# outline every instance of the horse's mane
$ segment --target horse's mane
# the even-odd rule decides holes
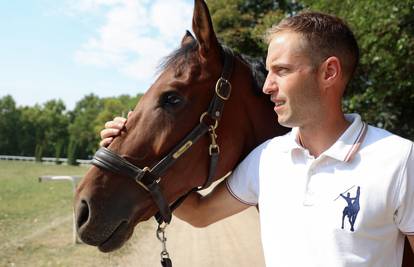
[[[244,54],[240,54],[239,57],[243,62],[247,64],[251,72],[253,78],[253,82],[252,87],[253,88],[256,95],[261,95],[263,94],[262,90],[267,74],[268,73],[266,69],[265,64],[262,58],[255,58]]]
[[[162,72],[168,68],[171,67],[179,71],[183,70],[187,65],[188,62],[191,55],[198,50],[198,43],[195,39],[190,42],[188,42],[174,51],[169,55],[164,58],[161,62],[158,67],[158,72]],[[263,86],[267,75],[267,71],[264,64],[263,59],[258,58],[254,58],[250,56],[243,54],[233,52],[237,58],[238,58],[249,67],[252,75],[253,81],[252,87],[256,95],[261,95]],[[227,50],[231,48],[226,47]]]

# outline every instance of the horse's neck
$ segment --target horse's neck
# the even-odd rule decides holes
[[[275,136],[284,134],[287,130],[278,124],[276,115],[273,109],[273,105],[270,101],[269,96],[263,95],[258,96],[251,87],[252,83],[251,76],[247,67],[237,64],[236,63],[233,75],[237,78],[232,79],[232,95],[225,107],[223,115],[223,120],[219,129],[220,150],[222,151],[219,172],[222,176],[229,171],[234,169],[239,162],[250,152],[256,147],[265,141]]]

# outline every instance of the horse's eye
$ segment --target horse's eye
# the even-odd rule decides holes
[[[161,100],[161,103],[163,107],[168,108],[174,108],[180,106],[181,103],[182,105],[183,99],[179,94],[178,94],[174,92],[169,92],[165,94],[164,94]]]

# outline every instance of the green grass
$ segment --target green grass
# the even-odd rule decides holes
[[[86,171],[87,167],[78,167],[58,165],[50,165],[27,162],[0,161],[0,266],[117,266],[116,261],[117,257],[121,257],[128,250],[122,250],[115,253],[105,254],[99,252],[96,248],[82,244],[75,245],[72,241],[72,223],[73,197],[72,186],[69,181],[56,181],[38,182],[38,177],[44,175],[83,175]]]
[[[50,165],[28,162],[14,162],[0,161],[0,229],[2,229],[0,236],[1,240],[11,241],[22,236],[29,234],[36,225],[42,225],[49,222],[53,218],[71,214],[71,204],[73,197],[70,181],[48,182],[38,183],[38,177],[42,175],[83,175],[86,171],[85,167],[62,166],[58,165]]]

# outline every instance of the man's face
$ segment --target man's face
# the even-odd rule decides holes
[[[271,101],[275,103],[274,109],[278,116],[278,120],[281,125],[288,127],[304,127],[316,119],[320,111],[320,92],[317,80],[317,69],[311,64],[311,60],[305,50],[305,42],[297,32],[286,31],[275,34],[269,46],[266,63],[266,67],[269,72],[263,88],[263,92],[271,96]]]

